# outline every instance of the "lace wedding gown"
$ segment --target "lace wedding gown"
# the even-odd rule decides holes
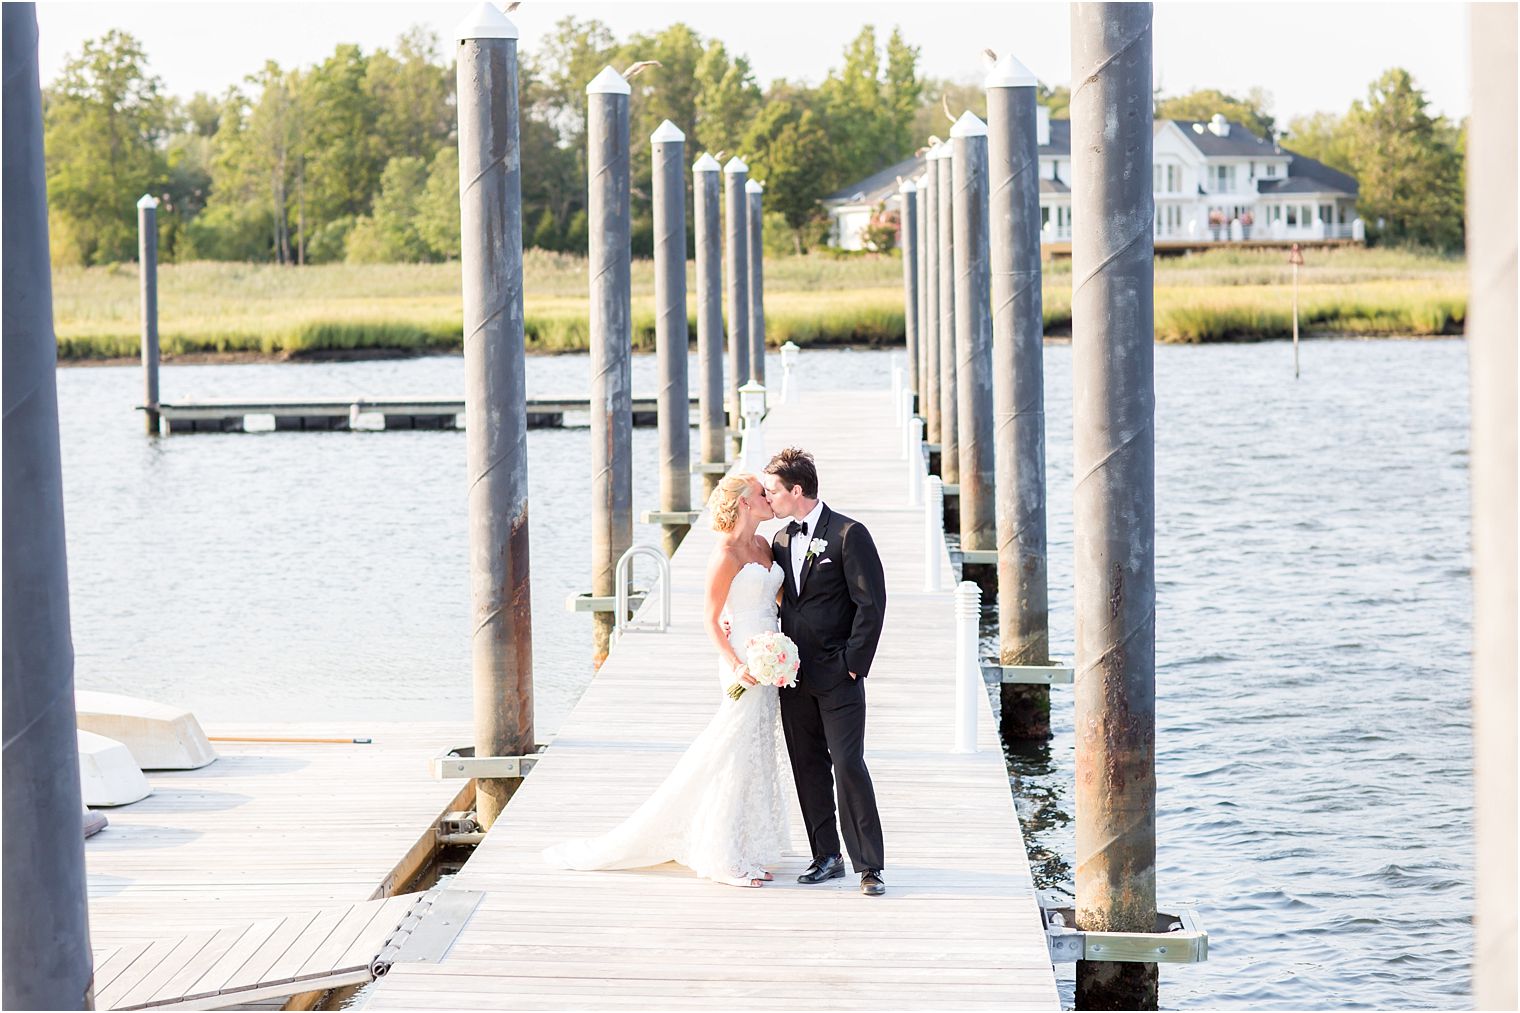
[[[583,870],[638,868],[676,861],[703,877],[720,880],[761,878],[767,865],[776,864],[790,837],[781,785],[781,740],[776,687],[752,686],[735,701],[721,691],[718,711],[655,792],[623,823],[599,837],[562,843],[544,850],[543,860],[553,867]],[[753,562],[745,564],[733,578],[724,611],[730,622],[730,645],[744,659],[746,641],[758,632],[778,630],[776,595],[784,576],[779,562],[767,567]],[[717,667],[720,690],[725,690],[736,681],[721,658]]]

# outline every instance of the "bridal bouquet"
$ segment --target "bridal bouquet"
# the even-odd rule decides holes
[[[795,643],[780,631],[766,631],[750,637],[746,643],[746,662],[750,675],[758,684],[786,688],[796,686],[799,664],[798,652]],[[737,682],[727,690],[728,695],[736,700],[744,693],[747,687],[743,682]]]

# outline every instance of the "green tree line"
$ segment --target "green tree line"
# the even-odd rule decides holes
[[[415,27],[386,49],[339,44],[327,58],[306,68],[285,68],[272,61],[221,95],[169,96],[137,38],[116,30],[85,43],[44,91],[49,210],[55,262],[87,265],[132,260],[136,252],[135,198],[145,192],[160,197],[160,254],[167,260],[244,260],[291,264],[442,261],[459,256],[459,226],[453,66],[434,33]],[[805,251],[821,242],[828,228],[818,198],[910,155],[931,134],[947,134],[944,109],[985,111],[980,85],[923,79],[917,51],[896,28],[882,40],[873,26],[864,27],[817,86],[780,79],[761,89],[747,57],[681,23],[620,40],[600,21],[565,17],[538,44],[523,51],[520,86],[525,246],[581,254],[586,246],[585,84],[603,67],[653,60],[660,64],[631,79],[633,246],[639,256],[652,251],[648,135],[666,118],[686,131],[689,153],[742,154],[766,187],[767,241],[779,250]],[[1461,131],[1425,113],[1425,99],[1405,71],[1389,71],[1343,116],[1322,115],[1289,126],[1296,149],[1361,177],[1364,219],[1384,218],[1393,239],[1450,247],[1461,244]],[[1158,101],[1158,115],[1204,119],[1219,111],[1264,134],[1275,129],[1264,92],[1241,99],[1210,90]],[[1041,88],[1039,98],[1057,118],[1066,116],[1067,88]]]

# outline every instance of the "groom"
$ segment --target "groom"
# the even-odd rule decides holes
[[[782,631],[797,644],[801,664],[796,687],[779,691],[782,725],[814,861],[798,882],[814,884],[844,876],[834,798],[836,777],[840,823],[854,870],[861,874],[860,889],[867,896],[883,895],[884,846],[873,786],[863,758],[866,708],[863,686],[882,631],[886,597],[883,567],[866,526],[832,510],[818,499],[818,479],[812,455],[790,447],[777,454],[766,467],[763,482],[774,514],[792,519],[773,539],[773,555],[785,571],[780,617]]]

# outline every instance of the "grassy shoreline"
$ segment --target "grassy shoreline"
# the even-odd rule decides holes
[[[246,264],[190,263],[159,268],[160,342],[166,360],[235,361],[422,354],[461,350],[457,264],[290,267]],[[1299,279],[1300,324],[1307,335],[1434,336],[1461,333],[1468,297],[1464,262],[1401,250],[1312,251]],[[801,345],[901,345],[904,339],[900,260],[890,257],[836,259],[813,256],[780,258],[766,264],[767,338],[776,346],[790,339]],[[1291,335],[1291,275],[1276,253],[1222,250],[1156,263],[1156,340],[1178,344],[1271,340]],[[138,297],[135,265],[57,270],[53,282],[60,362],[129,361],[138,354]],[[588,344],[585,262],[577,258],[530,251],[525,260],[525,332],[530,353],[581,352]],[[1047,334],[1070,333],[1070,261],[1046,262],[1043,296]],[[639,351],[654,347],[653,270],[648,260],[633,264],[633,343]]]

